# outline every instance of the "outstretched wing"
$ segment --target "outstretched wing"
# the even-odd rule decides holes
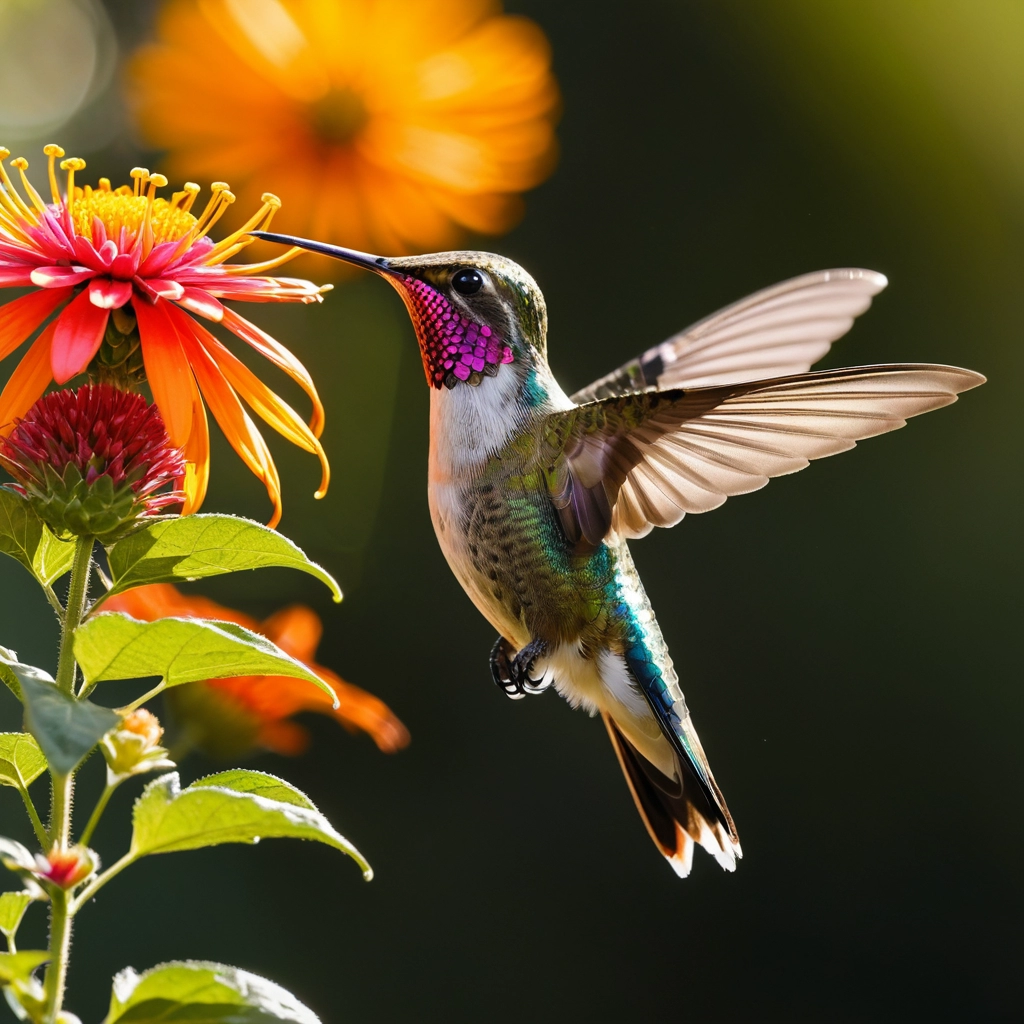
[[[790,377],[714,387],[648,392],[607,399],[551,415],[546,423],[548,443],[557,453],[548,476],[549,488],[568,538],[575,543],[596,547],[611,528],[629,539],[646,535],[655,526],[668,527],[680,521],[687,512],[700,513],[718,507],[730,496],[758,490],[772,477],[799,471],[812,460],[852,448],[858,440],[902,427],[908,418],[953,403],[958,393],[982,384],[986,378],[969,370],[928,364],[892,364],[807,373]]]
[[[849,268],[820,271],[794,278],[742,299],[689,327],[572,396],[577,404],[653,389],[707,386],[804,373],[828,352],[832,343],[850,330],[854,319],[869,308],[872,298],[888,284],[883,274],[863,269]]]

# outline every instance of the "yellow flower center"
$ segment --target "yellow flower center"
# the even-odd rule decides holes
[[[310,104],[309,113],[310,121],[313,131],[320,140],[330,145],[342,145],[350,142],[362,130],[368,119],[368,112],[360,95],[349,88],[332,88],[321,98]]]
[[[76,188],[71,209],[76,232],[97,242],[93,231],[95,219],[101,223],[108,239],[119,240],[121,231],[125,231],[128,239],[134,239],[144,226],[148,214],[154,244],[177,240],[191,232],[197,223],[197,218],[173,202],[162,198],[152,199],[152,211],[148,196],[134,194],[128,185],[111,190],[109,182],[103,179],[96,190],[87,185],[83,188]]]

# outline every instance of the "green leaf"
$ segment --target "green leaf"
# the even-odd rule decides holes
[[[25,707],[26,728],[36,739],[51,768],[58,774],[67,774],[94,748],[104,734],[117,725],[121,719],[116,713],[85,700],[76,700],[57,689],[54,683],[23,677],[21,683]]]
[[[283,988],[263,978],[240,969],[216,963],[197,961],[181,961],[162,964],[140,975],[129,967],[114,978],[110,1010],[104,1024],[219,1024],[263,1024],[282,1021],[298,1024],[320,1024],[317,1016]]]
[[[311,560],[292,542],[272,529],[250,520],[230,515],[202,514],[157,521],[135,532],[113,545],[107,554],[113,585],[109,593],[116,594],[143,584],[192,580],[243,570],[274,566],[295,568],[317,577],[331,589],[335,602],[342,599],[341,591],[333,577]]]
[[[373,872],[358,850],[335,830],[321,813],[295,789],[288,801],[267,798],[247,788],[253,781],[235,776],[232,781],[239,789],[211,783],[209,779],[181,790],[178,773],[170,773],[150,782],[136,803],[133,812],[133,834],[130,853],[133,857],[195,849],[226,843],[255,843],[264,838],[291,837],[322,842],[351,856],[361,867],[368,881]],[[280,787],[288,785],[275,779],[273,785]]]
[[[58,539],[31,509],[27,501],[19,495],[6,488],[0,488],[0,551],[16,559],[30,571],[40,583],[47,586],[71,570],[75,552],[75,541]]]
[[[12,691],[19,701],[23,701],[21,686],[21,681],[26,677],[35,680],[53,684],[53,677],[41,669],[20,662],[15,651],[0,647],[0,678]]]
[[[267,773],[252,770],[233,769],[205,777],[192,783],[190,789],[213,786],[258,796],[279,802],[302,807],[313,811],[317,810],[312,801],[303,793],[286,781]]]
[[[298,660],[285,653],[268,639],[234,623],[200,619],[165,618],[145,623],[119,613],[103,613],[76,630],[74,644],[75,654],[88,683],[110,680],[158,676],[169,686],[210,679],[257,675],[283,675],[308,680],[335,698],[332,688]]]
[[[24,891],[16,892],[11,891],[0,894],[0,931],[9,938],[16,933],[28,904],[34,899],[30,893]]]
[[[50,952],[38,950],[28,950],[15,953],[0,953],[0,984],[6,985],[14,982],[26,980],[36,968],[50,959]]]
[[[0,733],[0,784],[25,789],[47,769],[47,762],[35,739],[29,733]]]

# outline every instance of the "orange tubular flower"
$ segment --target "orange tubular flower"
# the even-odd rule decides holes
[[[332,710],[330,697],[312,684],[292,677],[258,676],[211,680],[170,690],[165,694],[197,744],[227,757],[253,745],[286,755],[300,754],[309,743],[306,730],[288,718],[305,709],[335,717],[349,731],[365,730],[383,752],[392,753],[408,745],[408,730],[381,700],[341,679],[336,673],[312,661],[323,631],[319,617],[309,608],[298,604],[284,609],[262,622],[202,597],[187,597],[170,584],[152,584],[114,596],[105,603],[104,610],[119,611],[146,622],[165,617],[199,617],[234,622],[268,637],[285,651],[301,661],[335,690],[340,706]]]
[[[199,176],[228,171],[254,192],[250,179],[271,180],[288,205],[284,229],[372,251],[397,252],[441,248],[454,244],[462,229],[497,234],[511,226],[520,213],[519,193],[540,183],[553,168],[558,90],[550,69],[550,49],[540,29],[526,18],[503,16],[495,0],[172,0],[163,7],[156,43],[141,48],[131,66],[129,98],[136,108],[144,134],[154,146],[167,149],[173,170]]]
[[[10,151],[0,148],[0,287],[33,286],[37,289],[0,307],[0,359],[14,351],[53,314],[60,311],[35,339],[0,396],[0,436],[5,436],[54,380],[60,385],[82,372],[129,389],[147,378],[172,444],[183,451],[187,467],[178,487],[185,493],[185,513],[197,510],[205,496],[209,472],[209,438],[204,400],[235,450],[264,483],[274,505],[273,526],[281,515],[280,481],[269,450],[238,396],[285,438],[319,457],[323,471],[318,497],[326,491],[330,472],[319,439],[324,412],[309,373],[287,349],[227,306],[221,300],[318,302],[324,289],[304,280],[266,276],[265,272],[297,254],[297,249],[264,264],[240,265],[226,262],[252,241],[245,232],[266,225],[280,205],[278,197],[264,193],[260,209],[238,230],[215,244],[207,235],[235,199],[225,183],[213,183],[211,199],[199,217],[191,212],[200,187],[189,182],[168,201],[155,195],[168,179],[139,167],[130,172],[135,185],[115,188],[104,178],[96,188],[75,186],[75,174],[86,166],[81,159],[64,159],[59,167],[67,173],[66,194],[61,196],[54,164],[65,152],[51,144],[46,148],[52,201],[46,204],[25,176],[27,162],[22,157],[10,162],[20,173],[25,198],[16,189],[3,163]],[[204,327],[194,316],[222,324],[297,381],[313,401],[313,414],[309,425]]]

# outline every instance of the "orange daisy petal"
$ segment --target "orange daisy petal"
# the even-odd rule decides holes
[[[323,628],[319,617],[310,607],[294,605],[281,610],[264,621],[260,630],[285,651],[300,660],[307,661],[313,658],[322,636]]]
[[[92,304],[88,288],[77,296],[58,317],[51,347],[51,362],[54,380],[59,384],[64,383],[79,373],[83,372],[101,345],[109,316],[109,310]]]

